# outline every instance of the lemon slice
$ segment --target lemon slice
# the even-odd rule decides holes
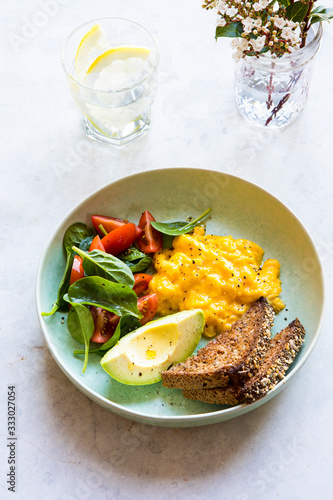
[[[102,54],[110,48],[110,44],[107,39],[103,30],[99,24],[97,24],[90,29],[82,39],[77,50],[75,60],[75,69],[77,78],[82,81],[88,69],[95,60]]]
[[[144,47],[124,46],[116,47],[106,51],[98,57],[94,61],[89,67],[83,80],[85,84],[97,90],[117,90],[131,86],[140,81],[146,75],[150,68],[148,58],[150,54],[150,50]]]

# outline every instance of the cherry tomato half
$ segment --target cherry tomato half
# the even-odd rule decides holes
[[[104,252],[105,252],[105,249],[103,244],[102,243],[99,235],[96,235],[92,241],[90,247],[89,246],[89,251],[96,250],[100,250]]]
[[[129,221],[125,220],[112,217],[98,215],[95,215],[91,216],[93,226],[95,227],[96,231],[98,231],[101,235],[102,233],[99,226],[102,225],[106,232],[108,233],[119,227],[126,225]],[[136,227],[137,237],[139,237],[142,232],[142,231],[137,225]]]
[[[142,297],[138,299],[137,305],[140,312],[143,316],[140,320],[141,325],[145,325],[148,322],[152,320],[155,315],[157,311],[158,303],[157,295],[155,293],[148,295]]]
[[[118,322],[119,324],[120,317],[104,309],[93,306],[91,306],[90,310],[92,314],[94,322],[94,332],[90,340],[93,342],[102,344],[111,338],[116,329]]]
[[[84,271],[82,263],[83,263],[83,259],[80,255],[75,255],[74,257],[70,278],[70,285],[71,285],[78,280],[84,277]]]
[[[137,295],[138,296],[142,295],[145,291],[147,291],[150,280],[151,281],[152,277],[151,275],[142,273],[136,273],[138,274],[134,274],[134,278],[135,282],[134,283],[133,290]]]
[[[142,215],[139,222],[139,227],[144,231],[141,235],[137,240],[137,244],[139,248],[142,252],[149,253],[153,253],[161,250],[163,246],[163,237],[161,233],[152,227],[151,222],[155,220],[153,216],[146,210]]]
[[[135,224],[129,223],[116,228],[102,238],[101,242],[104,247],[106,252],[113,255],[117,255],[122,252],[128,249],[137,237],[136,228]]]

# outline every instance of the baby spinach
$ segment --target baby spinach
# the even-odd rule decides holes
[[[88,253],[85,252],[74,246],[73,250],[83,258],[83,268],[87,276],[99,276],[106,279],[127,285],[132,288],[134,284],[134,280],[133,275],[128,266],[119,259],[112,255],[99,250],[94,250]]]
[[[89,347],[89,342],[93,334],[94,330],[94,322],[91,313],[88,308],[82,305],[73,302],[69,311],[67,319],[67,326],[70,333],[78,342],[85,345],[85,350],[83,351],[85,355],[82,371],[84,373],[86,369],[88,361]]]
[[[97,348],[90,348],[88,353],[97,353],[103,355],[108,350],[112,348],[118,341],[118,340],[132,331],[135,330],[141,326],[140,321],[136,318],[128,314],[126,314],[120,318],[120,320],[114,333],[110,339],[106,342]],[[74,355],[81,354],[85,354],[85,350],[76,350],[72,352]]]
[[[117,256],[123,261],[130,261],[130,262],[144,258],[146,254],[138,249],[133,245],[128,249]]]
[[[64,249],[72,251],[72,246],[78,246],[81,241],[95,234],[94,230],[89,227],[85,224],[80,222],[78,222],[69,226],[64,234],[63,243]]]
[[[154,228],[164,234],[173,236],[177,236],[191,232],[199,222],[200,222],[210,213],[211,209],[207,209],[204,213],[195,219],[190,222],[184,222],[180,221],[172,222],[160,222],[152,221],[151,224]]]
[[[119,255],[117,256],[128,265],[127,266],[131,269],[132,273],[137,273],[142,272],[148,269],[148,268],[152,263],[152,258],[148,255],[138,249],[133,245],[127,250]]]
[[[87,237],[82,240],[79,245],[79,249],[86,252],[90,250],[89,249],[91,245],[93,238],[94,240],[94,235]]]
[[[81,279],[75,282],[69,287],[68,292],[63,298],[70,303],[75,303],[100,307],[120,316],[126,314],[130,314],[140,319],[142,316],[137,307],[137,294],[128,286],[123,284],[112,282],[104,278],[97,276],[90,276]]]
[[[72,248],[75,245],[80,245],[81,241],[94,235],[94,231],[85,224],[80,222],[73,224],[67,228],[63,238],[63,245],[66,255],[66,267],[59,286],[57,294],[57,298],[53,305],[52,309],[48,312],[41,312],[42,316],[49,316],[54,314],[58,309],[63,310],[67,310],[68,306],[63,298],[69,287],[70,278],[74,255],[74,252]]]
[[[127,265],[133,273],[139,273],[145,271],[149,268],[152,263],[152,259],[150,256],[146,255],[143,258],[137,261],[127,262]]]
[[[57,294],[57,298],[53,305],[52,309],[48,312],[41,312],[42,316],[50,316],[54,314],[58,309],[63,310],[67,310],[69,305],[65,302],[63,298],[69,287],[71,271],[74,257],[73,253],[67,250],[66,253],[66,267],[59,286]]]

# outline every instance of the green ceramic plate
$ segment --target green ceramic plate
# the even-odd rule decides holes
[[[324,286],[322,268],[316,249],[308,233],[293,213],[274,197],[254,184],[230,175],[213,171],[190,168],[171,168],[145,172],[127,177],[110,184],[94,193],[73,209],[60,224],[50,240],[41,258],[37,279],[36,297],[39,320],[48,346],[55,360],[69,379],[90,398],[105,408],[130,419],[156,425],[174,427],[197,426],[219,422],[240,415],[256,408],[276,395],[298,371],[310,354],[317,340],[322,322],[324,299]],[[207,223],[207,234],[227,235],[252,240],[265,249],[265,258],[276,258],[281,262],[282,296],[287,308],[278,314],[274,323],[273,334],[280,330],[297,316],[306,328],[306,339],[296,360],[284,379],[265,397],[253,404],[230,407],[207,404],[184,399],[180,391],[167,389],[159,383],[148,386],[135,387],[123,385],[111,379],[99,365],[99,355],[91,355],[86,374],[81,374],[82,359],[71,354],[78,345],[68,332],[62,312],[50,317],[41,318],[41,311],[49,310],[56,297],[57,288],[63,272],[65,260],[62,249],[62,238],[67,227],[74,222],[81,221],[90,225],[90,216],[97,213],[124,218],[136,222],[143,210],[148,210],[159,220],[182,220],[189,216],[198,216],[208,207],[212,209],[211,218]]]

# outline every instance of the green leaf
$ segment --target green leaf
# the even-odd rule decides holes
[[[194,220],[188,223],[186,222],[170,222],[172,223],[164,222],[156,222],[152,221],[151,224],[154,228],[162,233],[167,235],[176,236],[188,233],[192,231],[196,225],[210,213],[211,209],[208,209],[200,216]]]
[[[70,334],[80,343],[85,345],[85,351],[84,349],[85,356],[82,371],[84,373],[86,369],[88,361],[89,346],[89,342],[93,334],[94,330],[94,322],[90,310],[81,304],[71,303],[71,308],[69,311],[67,319],[67,324]]]
[[[163,234],[163,249],[168,249],[172,248],[173,244],[173,242],[174,236],[170,235],[167,235]]]
[[[50,316],[54,314],[58,309],[63,310],[68,310],[68,303],[64,301],[63,297],[67,293],[70,281],[71,270],[72,268],[74,256],[73,252],[69,251],[66,251],[66,267],[59,286],[57,293],[57,298],[52,308],[49,312],[41,312],[42,316]]]
[[[79,245],[80,250],[87,251],[89,251],[89,249],[93,239],[94,239],[94,235],[92,235],[82,240],[81,241]]]
[[[279,0],[279,4],[285,6],[283,7],[288,7],[290,5],[291,1],[289,0]]]
[[[333,8],[326,8],[322,6],[318,6],[318,7],[312,10],[310,14],[311,24],[314,24],[321,21],[325,21],[329,22],[331,21],[329,20],[333,18]]]
[[[97,348],[93,348],[89,349],[89,353],[99,353],[104,354],[104,351],[111,349],[118,341],[118,340],[132,331],[136,330],[137,328],[141,327],[140,321],[136,318],[130,315],[125,315],[121,317],[116,329],[114,333],[110,339],[99,347]],[[86,352],[83,350],[74,350],[73,354],[83,354]]]
[[[68,227],[64,235],[63,241],[63,245],[66,255],[66,267],[57,292],[57,298],[52,308],[49,312],[41,312],[42,316],[49,316],[53,314],[58,310],[68,311],[68,304],[63,299],[64,295],[67,293],[69,285],[72,266],[73,262],[74,254],[72,247],[75,245],[78,246],[90,237],[94,235],[94,231],[85,224],[80,222],[77,222]]]
[[[133,275],[128,266],[116,257],[100,250],[94,250],[87,253],[74,246],[73,250],[79,254],[83,259],[83,268],[87,276],[99,276],[103,278],[133,287],[134,283]]]
[[[72,284],[68,290],[68,295],[63,297],[71,303],[76,303],[100,307],[120,316],[126,314],[130,314],[140,319],[142,316],[137,307],[137,298],[136,294],[129,286],[112,282],[101,277],[95,276],[89,276],[81,279]]]
[[[138,249],[133,245],[128,249],[128,250],[118,255],[118,258],[124,261],[133,261],[144,258],[146,254]]]
[[[308,11],[308,4],[302,3],[301,1],[297,1],[297,2],[290,4],[286,9],[286,15],[288,19],[294,22],[302,22]]]
[[[80,242],[85,239],[95,234],[93,229],[92,229],[85,224],[80,222],[78,222],[69,226],[66,231],[63,240],[63,245],[66,251],[68,250],[72,251],[72,246],[79,246]]]
[[[144,257],[138,261],[128,262],[125,264],[129,267],[133,274],[136,273],[142,272],[146,270],[150,267],[152,263],[152,259],[150,256],[146,255]]]
[[[241,22],[235,21],[236,22],[232,22],[228,25],[221,27],[223,26],[217,26],[216,29],[215,39],[217,40],[220,37],[229,37],[233,38],[236,37],[240,37],[243,32],[243,27]]]

